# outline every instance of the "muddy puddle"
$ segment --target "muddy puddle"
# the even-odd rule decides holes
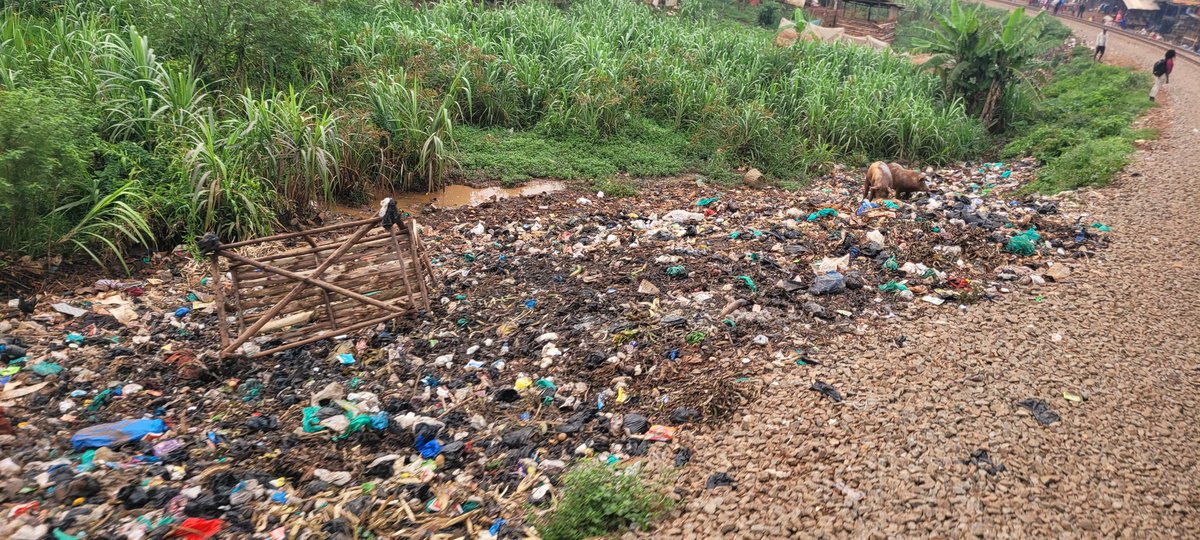
[[[399,208],[415,214],[420,212],[428,205],[438,208],[453,208],[465,206],[476,206],[486,202],[516,197],[528,197],[560,191],[566,188],[565,183],[556,181],[533,181],[520,186],[511,188],[496,187],[476,188],[464,185],[450,185],[441,191],[429,193],[403,193],[392,195]],[[337,205],[332,208],[338,212],[357,217],[371,217],[376,209],[369,207],[349,207]],[[379,195],[380,200],[388,195]]]

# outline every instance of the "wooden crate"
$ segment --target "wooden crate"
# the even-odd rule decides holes
[[[245,356],[261,357],[375,325],[413,313],[417,309],[430,307],[430,289],[435,278],[413,220],[385,224],[385,219],[378,217],[222,245],[209,236],[200,245],[210,260],[212,282],[219,318],[221,357],[236,356],[242,345],[252,340],[270,345]],[[244,253],[260,251],[264,243],[300,239],[307,245],[255,258]]]

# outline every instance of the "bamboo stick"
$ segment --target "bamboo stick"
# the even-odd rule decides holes
[[[419,270],[421,262],[421,254],[418,252],[416,236],[415,219],[408,221],[409,237],[409,245],[413,258]],[[424,304],[427,311],[431,308],[429,298],[429,294],[424,278],[417,280],[424,299]]]
[[[359,323],[353,324],[344,328],[339,332],[327,331],[312,337],[257,353],[251,356],[251,358],[258,358],[325,339],[328,339],[335,336],[381,323],[397,317],[399,315],[393,314],[389,314],[380,317]]]
[[[315,234],[327,232],[345,228],[347,229],[360,226],[374,224],[380,221],[380,217],[373,217],[360,220],[326,226],[299,232],[289,232],[261,238],[220,245],[220,249],[227,250],[252,245],[298,237],[307,234]]]
[[[396,255],[396,261],[400,264],[404,271],[401,273],[406,294],[409,300],[410,305],[415,304],[410,281],[408,277],[407,266],[405,260],[405,256],[401,248],[395,232],[395,224],[388,228]],[[421,279],[420,273],[418,269],[417,276],[417,280]]]
[[[211,271],[213,275],[212,280],[214,291],[214,297],[216,304],[219,322],[220,340],[222,347],[228,346],[229,338],[228,326],[226,318],[223,287],[221,281],[221,275],[218,255],[214,252],[210,258]]]
[[[392,306],[369,297],[344,288],[340,286],[307,276],[299,275],[283,269],[273,267],[272,265],[261,263],[248,259],[242,258],[255,264],[261,264],[264,269],[292,277],[298,281],[321,288],[326,288],[331,292],[345,296],[366,304],[374,305],[392,311],[398,311]],[[225,256],[240,257],[240,255],[232,254],[228,254]]]
[[[242,299],[240,289],[239,278],[235,272],[230,272],[233,286],[233,295],[237,310],[236,312],[238,323],[238,332],[240,333],[245,330],[244,310],[242,304]]]
[[[401,272],[414,277],[412,268],[402,269],[395,266],[390,266],[373,273],[356,275],[349,279],[330,280],[325,282],[335,284],[339,286],[348,288],[352,287],[373,286],[377,288],[390,288],[386,280],[396,278]],[[275,304],[277,295],[272,291],[252,290],[247,292],[247,300],[242,303],[243,309],[247,311],[267,305]],[[307,291],[297,296],[297,299],[310,297],[319,294],[314,291]]]
[[[332,307],[329,294],[327,290],[321,288],[321,295],[323,296],[325,303],[326,311],[329,317],[330,330],[337,330],[338,328],[337,319]],[[312,240],[310,236],[306,235],[303,237],[311,246],[316,247],[316,243]],[[311,255],[315,264],[320,264],[320,259],[316,252]]]

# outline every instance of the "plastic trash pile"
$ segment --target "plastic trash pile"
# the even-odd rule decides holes
[[[698,423],[720,421],[754,398],[764,372],[819,364],[819,344],[832,332],[851,332],[878,319],[957,308],[1070,280],[1071,268],[1104,247],[1109,228],[1071,210],[1070,200],[1013,195],[1033,175],[1030,163],[970,165],[938,171],[932,192],[904,200],[862,202],[860,174],[838,171],[803,191],[723,189],[698,181],[661,182],[628,199],[561,193],[429,213],[420,219],[440,282],[433,311],[338,341],[313,344],[257,361],[216,358],[214,298],[203,268],[181,253],[156,255],[127,280],[101,280],[41,299],[29,315],[17,310],[0,324],[0,538],[208,538],[218,535],[294,538],[404,537],[443,532],[475,538],[515,537],[533,533],[529,519],[553,508],[560,476],[577,459],[596,459],[611,463],[655,458],[684,468],[692,450],[679,445],[680,435]],[[812,387],[835,403],[843,396],[820,380]]]

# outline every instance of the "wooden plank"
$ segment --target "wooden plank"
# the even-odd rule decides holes
[[[223,286],[221,282],[221,274],[218,255],[214,252],[210,258],[210,264],[212,275],[212,281],[214,289],[214,297],[216,304],[219,323],[220,340],[222,347],[228,346],[229,338],[228,325],[226,319],[224,296]]]
[[[321,293],[323,297],[326,309],[329,318],[330,330],[337,330],[338,326],[336,316],[332,307],[329,294],[327,290],[321,288]],[[316,247],[316,243],[312,240],[310,236],[306,235],[302,238],[307,242],[314,247]],[[315,264],[320,264],[320,259],[316,252],[311,255]]]
[[[429,293],[424,279],[417,279],[418,283],[422,293],[426,310],[430,310]],[[421,255],[418,251],[418,243],[414,241],[410,241],[409,246],[414,261],[418,266],[418,270],[422,262]],[[408,223],[409,235],[411,239],[417,238],[416,231],[416,224],[415,219],[411,219]]]
[[[286,341],[295,338],[309,336],[318,330],[317,326],[320,320],[314,319],[302,326],[297,326],[290,329],[280,329],[276,332],[268,334],[260,334],[260,337],[266,337]],[[377,309],[366,305],[357,309],[353,316],[349,316],[345,310],[339,311],[345,320],[365,320],[383,317],[390,319],[404,317],[405,315],[382,313]],[[404,302],[402,297],[398,297],[396,305],[403,306],[410,311],[412,306]],[[341,332],[347,331],[344,327]],[[333,334],[338,335],[339,331]]]
[[[241,247],[294,238],[307,234],[311,235],[334,231],[341,229],[351,229],[357,227],[378,223],[382,220],[378,217],[374,217],[365,219],[325,226],[314,229],[310,229],[305,231],[284,233],[262,238],[220,245],[218,249],[225,250],[229,250]]]
[[[393,314],[389,314],[380,317],[351,325],[344,328],[339,332],[326,331],[306,339],[283,345],[257,353],[251,356],[253,358],[258,358],[318,341],[331,338],[342,334],[371,326],[397,318],[399,315]]]
[[[245,324],[243,313],[241,293],[240,292],[239,280],[236,273],[231,272],[231,278],[233,286],[233,293],[238,323],[238,333],[244,332]]]
[[[400,265],[403,270],[402,275],[405,292],[409,300],[410,305],[414,304],[413,290],[408,277],[408,269],[405,259],[405,255],[401,248],[395,231],[396,227],[393,223],[393,226],[388,228],[394,248],[396,258],[396,262]],[[420,281],[421,277],[418,269],[416,278]],[[412,241],[411,235],[408,241]],[[419,264],[418,260],[413,262]]]
[[[361,250],[344,255],[342,261],[331,269],[330,273],[343,274],[352,270],[373,264],[377,264],[378,259],[386,257],[390,250],[387,243],[367,247]],[[242,270],[239,275],[244,289],[282,283],[289,281],[287,278],[266,272],[256,272]],[[313,265],[297,261],[296,263],[282,264],[271,263],[275,266],[300,274],[305,274],[312,271]]]
[[[311,295],[305,298],[293,299],[286,313],[291,313],[299,311],[309,311],[320,306],[325,302],[320,295]],[[356,300],[335,296],[333,302],[334,307],[341,316],[342,320],[351,320],[346,313],[347,306],[356,306],[365,305]],[[401,290],[393,289],[386,289],[369,297],[387,303],[394,303],[386,301],[402,296]],[[248,311],[245,316],[248,323],[252,324],[262,317],[267,311],[256,312]],[[378,307],[370,306],[378,311]],[[285,314],[280,312],[280,316]]]
[[[322,281],[318,279],[293,273],[282,269],[276,268],[271,265],[254,261],[236,254],[222,254],[225,256],[237,258],[241,260],[249,261],[253,264],[258,264],[269,271],[281,273],[284,275],[292,276],[296,280],[313,286],[326,288],[332,292],[356,299],[364,303],[378,306],[391,311],[398,311],[394,307],[378,301],[366,296],[327,282]]]
[[[251,355],[258,358],[392,320],[410,313],[419,304],[431,309],[431,287],[425,280],[436,282],[436,274],[427,257],[414,219],[381,231],[374,231],[381,218],[372,218],[219,246],[210,264],[219,265],[219,257],[225,257],[233,282],[233,301],[237,308],[237,335],[232,337],[229,322],[221,315],[223,330],[221,356],[228,356],[252,338],[262,344],[264,338],[283,341],[282,345]],[[291,239],[302,239],[308,246],[290,249],[257,258],[239,254],[233,249]],[[321,233],[335,233],[356,228],[346,239],[323,241],[315,236]],[[402,246],[401,236],[406,237],[408,245]]]
[[[333,243],[329,244],[321,244],[315,247],[303,248],[256,258],[261,262],[273,262],[278,266],[286,266],[292,262],[306,260],[306,256],[317,253],[332,251],[339,247],[341,243]],[[360,240],[356,247],[360,247],[368,245],[377,245],[381,243],[386,244],[389,237],[385,234],[378,234],[376,235],[368,236]],[[244,272],[253,270],[239,264],[230,266]]]

